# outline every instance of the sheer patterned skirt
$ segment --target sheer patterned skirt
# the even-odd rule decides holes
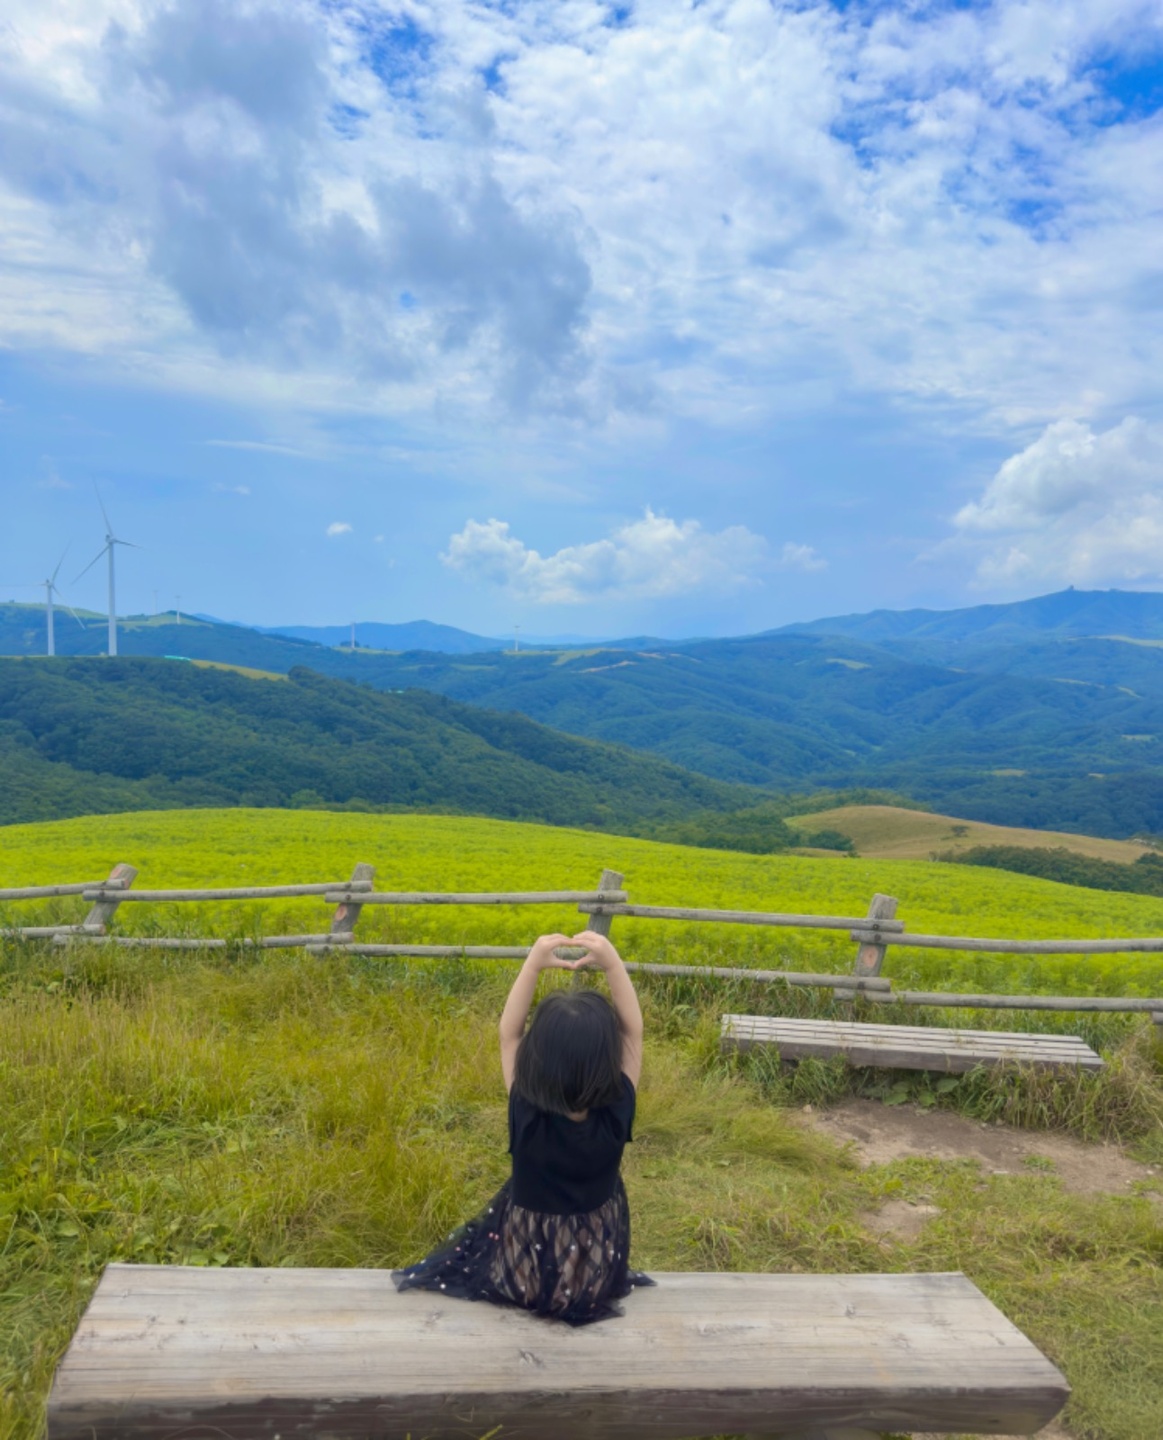
[[[653,1281],[629,1267],[630,1225],[629,1204],[620,1178],[613,1197],[597,1210],[577,1215],[557,1215],[528,1210],[512,1202],[508,1181],[480,1214],[461,1227],[423,1261],[392,1274],[398,1289],[422,1288],[466,1299],[516,1306],[578,1326],[623,1313],[615,1302]]]

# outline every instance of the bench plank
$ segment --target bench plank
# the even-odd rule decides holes
[[[326,1435],[471,1440],[499,1425],[506,1440],[663,1440],[747,1431],[774,1435],[836,1428],[1023,1434],[1037,1430],[1059,1411],[1070,1389],[1057,1369],[961,1274],[899,1275],[665,1274],[626,1300],[624,1316],[577,1330],[521,1312],[395,1289],[387,1271],[210,1268],[109,1265],[56,1375],[48,1408],[49,1440],[215,1435],[250,1440]]]
[[[723,1015],[721,1041],[724,1049],[746,1050],[758,1046],[775,1046],[783,1059],[826,1058],[841,1055],[854,1065],[965,1072],[978,1066],[1012,1062],[1041,1066],[1078,1068],[1090,1071],[1102,1069],[1105,1063],[1080,1037],[1009,1032],[960,1030],[762,1016]]]

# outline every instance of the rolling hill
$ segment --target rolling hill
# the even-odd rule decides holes
[[[861,858],[878,859],[925,860],[938,853],[945,859],[985,846],[1030,849],[1061,848],[1075,854],[1125,865],[1133,864],[1142,855],[1156,853],[1153,848],[1136,842],[1106,839],[1070,833],[990,825],[932,812],[876,804],[848,806],[790,816],[786,823],[798,833],[833,831],[851,840]]]
[[[329,648],[305,639],[205,621],[175,624],[173,615],[122,622],[121,645],[124,654],[175,655],[285,674],[298,666],[384,691],[420,688],[468,704],[521,714],[560,731],[651,753],[687,770],[734,784],[800,792],[821,788],[876,787],[981,822],[1119,836],[1163,832],[1163,645],[1148,637],[1163,596],[1069,592],[1018,605],[834,619],[750,638],[576,649],[438,653]],[[43,614],[36,606],[0,606],[0,650],[29,655],[43,644]],[[101,624],[80,629],[65,615],[57,623],[60,646],[100,654],[105,638]],[[1066,632],[1109,622],[1140,634],[1121,638],[1077,638]],[[876,642],[820,631],[847,622],[876,636]]]
[[[763,799],[763,794],[684,771],[655,757],[559,734],[521,716],[484,711],[422,691],[389,695],[295,668],[285,680],[250,679],[229,669],[146,659],[0,660],[0,822],[110,811],[216,805],[440,810],[645,834],[708,812],[718,817]]]

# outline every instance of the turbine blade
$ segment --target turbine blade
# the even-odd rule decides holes
[[[71,543],[70,541],[66,546],[55,569],[52,574],[49,584],[55,586],[56,577],[57,577],[69,550]]]
[[[98,488],[94,480],[93,484],[106,528],[107,535],[112,535],[112,528],[110,523]]]
[[[71,606],[67,605],[65,607],[81,629],[84,630],[86,627],[84,623]]]
[[[129,548],[145,548],[132,542],[125,541],[115,537],[111,537],[111,544],[118,545]]]
[[[73,583],[77,583],[105,554],[110,547],[111,542],[107,542],[89,563],[74,579]]]

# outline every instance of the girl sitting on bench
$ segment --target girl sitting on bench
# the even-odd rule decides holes
[[[630,1140],[642,1060],[643,1022],[637,996],[620,956],[608,938],[587,930],[576,936],[546,935],[536,940],[508,997],[500,1022],[501,1069],[509,1095],[508,1120],[512,1175],[484,1211],[418,1264],[392,1274],[399,1289],[422,1288],[462,1298],[518,1306],[577,1326],[622,1313],[614,1302],[652,1280],[629,1268],[630,1216],[619,1168],[624,1146]],[[525,1028],[540,972],[547,969],[578,970],[587,966],[605,973],[612,1001],[593,989],[559,990],[542,1000]],[[584,948],[586,955],[571,962],[553,953],[563,946]]]

